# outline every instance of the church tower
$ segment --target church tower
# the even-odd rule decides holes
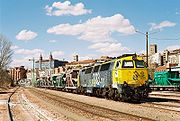
[[[40,54],[39,63],[39,70],[42,70],[42,63],[43,59],[42,54]]]
[[[50,68],[54,68],[52,67],[53,61],[53,57],[51,51],[49,57],[49,62]]]

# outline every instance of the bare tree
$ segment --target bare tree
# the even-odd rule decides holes
[[[7,69],[7,68],[11,61],[12,53],[13,53],[11,49],[11,42],[2,35],[0,33],[0,87],[8,87],[13,84],[12,81],[12,80],[9,75],[6,69]]]
[[[4,69],[8,67],[7,66],[11,63],[12,53],[13,53],[11,49],[11,43],[12,42],[8,41],[8,39],[4,37],[4,36],[0,34],[0,69]]]

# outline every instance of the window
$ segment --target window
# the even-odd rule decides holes
[[[91,73],[92,69],[92,68],[92,67],[85,70],[85,74],[87,74]]]
[[[94,72],[98,72],[100,66],[96,66],[95,65],[93,73]]]
[[[101,67],[100,71],[104,71],[109,69],[110,65],[110,63],[105,64],[101,65]]]
[[[136,68],[144,68],[145,66],[145,64],[143,60],[137,60],[136,62],[135,60],[136,66]]]
[[[71,72],[72,76],[72,78],[77,78],[78,77],[78,73],[76,71],[72,71],[74,72]]]
[[[122,68],[134,68],[134,66],[133,61],[129,60],[124,60],[123,63]]]
[[[116,66],[115,68],[119,68],[120,64],[120,61],[117,61]]]

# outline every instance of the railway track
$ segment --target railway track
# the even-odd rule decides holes
[[[81,113],[84,112],[89,115],[93,115],[107,119],[114,120],[114,121],[125,120],[131,120],[140,121],[138,120],[148,121],[152,120],[152,119],[135,115],[118,111],[117,111],[110,109],[97,106],[92,105],[77,101],[73,100],[68,98],[62,97],[59,95],[51,94],[48,92],[38,90],[34,89],[30,89],[31,92],[37,95],[42,97],[43,99],[47,99],[52,101],[55,102],[56,102],[56,104],[64,107],[65,108],[70,108],[72,112],[72,110],[73,110],[77,112],[79,110]]]
[[[154,93],[149,95],[151,96],[149,98],[144,100],[141,105],[145,107],[157,108],[161,110],[173,112],[176,112],[180,114],[180,95],[179,95],[180,93],[176,93],[170,92],[171,93],[167,92],[169,93],[163,92],[164,93],[160,92],[159,93],[157,92]]]
[[[12,121],[13,121],[13,118],[10,106],[11,98],[15,92],[19,89],[19,87],[15,89],[10,95],[8,99],[7,105],[8,107],[8,112],[9,120]]]
[[[145,103],[141,104],[142,107],[146,107],[151,108],[158,109],[162,111],[165,111],[171,113],[173,112],[178,113],[180,114],[180,105],[178,106],[179,105],[167,104],[161,103],[151,102],[147,102],[149,103]]]
[[[169,97],[176,97],[180,99],[180,95],[170,94],[150,94],[150,96],[156,96]]]

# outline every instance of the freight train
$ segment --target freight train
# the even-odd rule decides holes
[[[145,63],[141,57],[139,57],[135,54],[125,54],[110,61],[98,64],[95,64],[91,66],[82,68],[80,70],[72,69],[71,71],[55,75],[52,75],[52,77],[50,83],[45,82],[42,80],[38,80],[37,82],[37,86],[40,87],[45,87],[52,88],[60,90],[69,91],[80,94],[84,94],[96,96],[100,97],[104,97],[110,99],[119,100],[123,101],[134,100],[138,101],[144,98],[147,98],[150,91],[150,89],[148,83],[148,70]]]

